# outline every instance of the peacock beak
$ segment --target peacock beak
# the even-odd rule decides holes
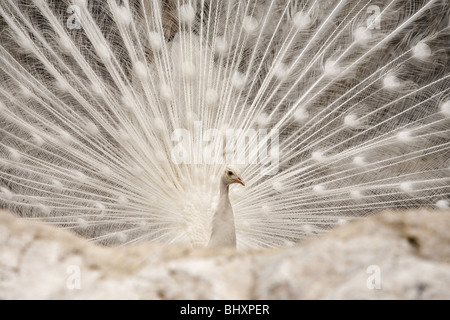
[[[241,178],[239,177],[233,180],[237,183],[239,183],[244,186],[245,186],[245,184]]]

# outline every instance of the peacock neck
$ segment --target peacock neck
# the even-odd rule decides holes
[[[213,218],[211,240],[210,238],[209,246],[213,247],[222,246],[229,246],[236,247],[236,239],[234,219],[233,211],[231,205],[229,198],[229,185],[221,181],[220,188],[220,197],[216,211]]]
[[[233,209],[232,209],[229,195],[230,185],[223,182],[221,182],[220,185],[220,191],[219,204],[218,208],[220,208],[223,210],[218,210],[216,211],[216,215],[221,215],[232,223],[234,227],[234,222]]]
[[[225,184],[224,182],[221,182],[220,187],[220,193],[219,204],[218,208],[222,208],[224,210],[218,210],[216,211],[216,215],[221,214],[219,215],[227,216],[228,220],[233,220],[233,225],[234,223],[234,219],[231,204],[229,198],[229,184]]]
[[[229,184],[225,184],[225,183],[221,181],[220,186],[220,199],[225,198],[229,199]]]

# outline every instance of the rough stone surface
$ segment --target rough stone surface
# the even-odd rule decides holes
[[[146,243],[129,246],[109,248],[98,246],[63,230],[34,221],[20,219],[5,211],[0,211],[0,299],[450,299],[450,211],[435,211],[422,209],[404,212],[388,211],[344,225],[328,233],[287,248],[241,251],[228,249],[214,250],[200,248],[192,249],[162,246]]]

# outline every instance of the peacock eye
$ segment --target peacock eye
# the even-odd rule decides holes
[[[232,171],[228,171],[227,174],[231,176],[233,174]]]

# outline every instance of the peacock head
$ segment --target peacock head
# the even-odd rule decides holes
[[[225,169],[224,173],[222,176],[222,181],[226,184],[224,185],[229,185],[234,183],[238,183],[244,186],[245,186],[245,184],[242,179],[241,176],[240,171],[236,168],[229,166],[228,165]]]

